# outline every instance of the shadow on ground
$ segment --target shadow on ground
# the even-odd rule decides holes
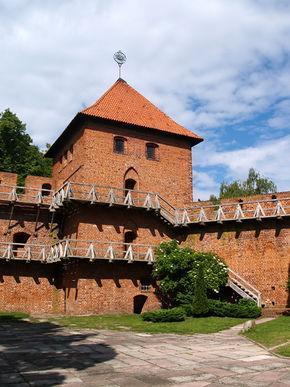
[[[23,321],[20,317],[6,316],[0,316],[0,385],[2,386],[7,384],[14,385],[21,383],[37,386],[53,386],[61,384],[68,381],[75,382],[74,371],[88,370],[92,366],[97,373],[98,366],[116,356],[114,349],[99,340],[96,333],[84,332],[80,333],[66,330],[56,325],[49,322],[38,322]]]

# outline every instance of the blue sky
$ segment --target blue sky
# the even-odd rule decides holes
[[[221,181],[245,178],[249,169],[253,167],[276,182],[279,190],[290,190],[289,162],[290,156],[290,2],[285,0],[171,0],[119,0],[52,0],[45,2],[34,0],[0,0],[0,40],[1,46],[0,77],[0,110],[10,107],[27,125],[28,130],[35,142],[41,146],[55,139],[79,110],[95,101],[117,78],[117,69],[111,55],[120,48],[127,54],[128,60],[124,66],[123,77],[134,87],[178,122],[203,136],[206,140],[193,150],[194,176],[194,197],[205,199],[212,193],[217,193]]]

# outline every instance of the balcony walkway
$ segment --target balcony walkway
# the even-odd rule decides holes
[[[133,244],[113,242],[94,241],[90,241],[66,239],[51,245],[47,244],[39,244],[27,243],[25,244],[9,242],[0,242],[0,258],[7,261],[14,260],[21,260],[26,262],[37,261],[43,263],[53,263],[63,261],[72,258],[77,258],[86,259],[92,262],[96,260],[105,260],[109,262],[118,261],[125,261],[129,263],[135,262],[144,262],[152,265],[154,258],[154,250],[153,246],[141,244]]]
[[[268,219],[278,219],[289,218],[290,214],[290,197],[271,199],[252,200],[240,202],[236,201],[228,202],[223,202],[218,205],[213,205],[208,202],[205,204],[195,204],[186,208],[177,208],[172,205],[157,193],[125,189],[86,183],[76,183],[68,182],[55,193],[51,190],[0,185],[0,202],[4,203],[19,204],[27,204],[47,207],[51,212],[55,212],[70,202],[88,203],[92,205],[102,205],[141,209],[152,212],[164,222],[172,226],[204,225],[210,223],[239,222],[250,220],[262,221]]]
[[[94,184],[66,183],[53,197],[52,208],[56,209],[62,206],[67,202],[72,201],[87,202],[91,204],[106,204],[110,206],[121,206],[129,208],[141,208],[154,211],[164,220],[174,226],[186,226],[192,224],[221,223],[230,221],[241,222],[244,220],[254,220],[261,221],[264,219],[280,219],[290,216],[290,197],[279,199],[266,199],[257,201],[231,202],[222,203],[218,205],[207,204],[203,205],[196,205],[186,208],[176,208],[164,199],[159,194],[135,190],[128,190],[104,186],[98,186]]]
[[[155,260],[155,247],[150,245],[140,244],[133,244],[113,242],[94,241],[90,241],[66,239],[52,245],[36,244],[30,243],[24,244],[9,242],[0,242],[0,261],[23,261],[27,263],[34,261],[49,264],[60,262],[64,263],[68,263],[72,258],[83,259],[90,262],[99,261],[106,261],[111,263],[118,262],[125,262],[130,263],[137,262],[141,262],[149,264],[153,264]],[[237,292],[240,296],[254,300],[260,306],[262,301],[260,291],[239,275],[229,268],[228,272],[229,276],[227,285]]]

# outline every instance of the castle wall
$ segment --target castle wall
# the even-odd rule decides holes
[[[28,175],[25,180],[25,187],[29,188],[33,188],[40,189],[40,191],[43,185],[43,184],[47,184],[51,185],[51,189],[53,180],[51,177],[45,177]]]
[[[263,221],[260,223],[256,221],[219,225],[191,227],[187,236],[181,236],[184,244],[198,251],[212,251],[221,257],[228,265],[233,270],[245,279],[262,293],[263,304],[267,307],[282,309],[286,307],[290,307],[289,290],[287,290],[287,284],[290,273],[290,222],[285,220],[275,220],[273,221]]]
[[[160,305],[154,289],[155,285],[150,278],[151,266],[142,263],[138,264],[98,262],[90,263],[80,260],[75,260],[64,266],[57,264],[49,264],[17,262],[0,262],[0,311],[21,311],[37,315],[48,314],[71,314],[76,315],[106,313],[133,313],[138,307],[145,311],[157,309]],[[151,284],[150,291],[141,292],[140,285],[144,280]]]
[[[0,188],[1,192],[5,192],[5,191],[4,187],[1,187],[1,185],[9,185],[16,186],[17,184],[17,174],[13,173],[5,172],[0,171]]]
[[[151,266],[143,263],[128,263],[124,262],[120,263],[115,262],[113,263],[97,261],[90,263],[79,260],[73,263],[69,266],[65,275],[64,282],[66,286],[65,303],[65,314],[85,314],[118,313],[134,313],[134,304],[136,305],[141,297],[141,304],[143,297],[145,302],[141,312],[160,308],[160,304],[154,290],[155,285],[150,278]],[[146,279],[151,285],[150,291],[144,293],[140,289],[140,283]]]
[[[38,216],[37,207],[34,208],[21,206],[15,206],[13,209],[10,204],[0,205],[0,242],[13,242],[13,235],[17,233],[26,233],[30,235],[26,243],[50,243],[51,239],[49,233],[51,218],[51,213],[45,209],[41,209]]]
[[[163,241],[167,241],[174,235],[172,229],[168,227],[161,221],[150,211],[139,210],[123,208],[94,206],[81,206],[75,212],[65,218],[63,233],[64,237],[70,239],[120,242],[124,242],[124,232],[129,231],[134,231],[137,236],[133,243],[157,245]]]
[[[0,311],[20,311],[35,314],[55,314],[63,312],[63,290],[54,286],[57,275],[57,267],[54,265],[50,265],[38,263],[29,263],[17,261],[10,261],[8,262],[0,260]]]

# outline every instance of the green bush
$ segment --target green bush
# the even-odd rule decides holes
[[[194,297],[194,290],[199,266],[202,264],[204,268],[204,276],[207,291],[217,293],[219,292],[220,287],[226,285],[228,276],[228,271],[227,267],[216,254],[212,253],[198,252],[186,247],[181,247],[175,239],[171,241],[161,243],[156,250],[156,260],[153,267],[153,276],[157,281],[161,298],[164,305],[172,307],[179,306],[192,302]]]
[[[204,277],[204,272],[203,265],[201,264],[199,265],[195,284],[194,297],[192,305],[191,312],[193,316],[206,316],[209,310],[207,295],[205,282]]]
[[[173,322],[184,321],[186,316],[184,309],[180,308],[174,308],[170,309],[163,309],[155,311],[143,313],[141,316],[144,321],[159,322]]]
[[[214,316],[225,317],[248,318],[258,318],[261,314],[261,308],[257,306],[255,302],[251,300],[246,299],[242,299],[236,304],[232,304],[227,302],[223,302],[218,300],[209,300],[208,304],[209,308],[209,315]]]

